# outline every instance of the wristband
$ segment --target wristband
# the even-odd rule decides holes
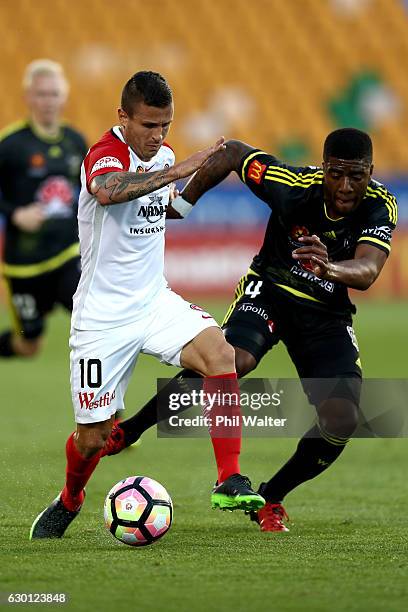
[[[180,195],[178,195],[171,203],[172,208],[176,211],[184,218],[190,213],[193,207],[193,205],[189,203]]]

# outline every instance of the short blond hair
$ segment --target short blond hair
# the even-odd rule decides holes
[[[35,77],[40,75],[43,76],[54,75],[60,78],[64,84],[65,92],[68,93],[69,89],[69,85],[62,65],[50,59],[38,59],[33,61],[26,67],[23,78],[22,84],[25,91],[30,88]]]

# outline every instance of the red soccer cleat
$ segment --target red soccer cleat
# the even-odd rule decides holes
[[[259,524],[262,532],[288,532],[289,530],[284,523],[284,521],[289,521],[289,518],[282,504],[276,503],[266,502],[265,506],[258,511],[250,513],[251,519]]]
[[[126,446],[123,429],[120,426],[120,420],[115,420],[111,433],[109,437],[106,441],[105,445],[101,453],[101,457],[108,455],[114,455],[122,451]]]

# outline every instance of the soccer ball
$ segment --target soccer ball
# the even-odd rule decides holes
[[[132,476],[120,481],[112,487],[105,499],[104,510],[105,524],[114,537],[126,544],[133,546],[144,546],[153,543],[165,534],[171,526],[173,514],[173,506],[171,498],[164,487],[156,481],[145,476]]]

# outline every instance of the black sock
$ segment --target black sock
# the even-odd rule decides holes
[[[12,335],[13,335],[11,331],[7,331],[0,335],[0,357],[7,358],[12,357],[16,355],[13,349],[12,344]]]
[[[163,402],[160,406],[160,414],[158,414],[158,399],[162,393],[165,399],[172,392],[184,393],[189,391],[185,379],[196,379],[202,376],[191,370],[185,369],[180,372],[161,390],[159,394],[150,399],[134,416],[120,423],[120,427],[124,430],[126,446],[134,443],[142,434],[145,431],[154,425],[169,418],[174,413],[168,406],[168,402]],[[188,409],[191,406],[181,406],[177,412],[181,412]]]
[[[302,483],[315,477],[324,471],[337,459],[344,449],[348,439],[330,435],[317,425],[316,425],[301,438],[294,454],[287,462],[268,482],[261,485],[260,491],[267,501],[276,503],[281,501],[289,492]]]

